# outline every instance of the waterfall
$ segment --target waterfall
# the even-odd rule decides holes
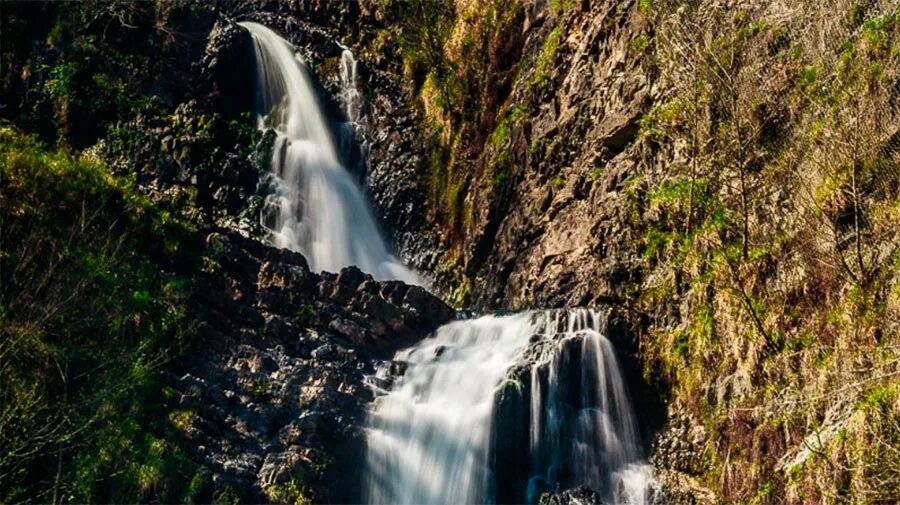
[[[636,423],[612,346],[600,332],[600,313],[582,309],[568,311],[536,311],[501,317],[491,316],[448,324],[415,347],[399,352],[393,360],[406,370],[375,403],[367,428],[367,456],[363,495],[369,503],[388,504],[536,502],[541,492],[587,484],[615,504],[647,504],[655,485],[648,465],[643,463]]]
[[[527,314],[501,318],[490,316],[470,321],[457,321],[439,328],[435,335],[413,348],[399,353],[394,360],[406,364],[407,369],[388,395],[379,399],[370,423],[367,459],[367,488],[369,503],[390,504],[486,503],[490,474],[487,459],[495,388],[530,337],[531,320]]]
[[[392,255],[380,233],[369,205],[361,189],[341,164],[328,124],[320,107],[312,80],[304,62],[289,43],[271,30],[257,23],[243,22],[239,24],[250,32],[254,41],[260,93],[259,129],[274,128],[277,135],[274,146],[270,173],[265,181],[273,190],[265,199],[261,220],[275,245],[304,253],[314,271],[337,271],[346,266],[355,265],[380,280],[397,279],[420,285],[419,277]]]

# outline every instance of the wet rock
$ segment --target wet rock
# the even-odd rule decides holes
[[[199,64],[203,77],[202,81],[210,88],[207,92],[208,99],[212,101],[212,107],[216,110],[222,111],[226,117],[233,118],[239,117],[242,112],[255,110],[255,76],[253,72],[235,72],[235,68],[244,68],[254,60],[254,48],[252,39],[248,32],[226,19],[219,19],[210,32],[205,53]]]
[[[540,505],[603,505],[604,503],[599,493],[585,486],[580,486],[576,488],[552,493],[546,493],[541,496],[539,501]]]
[[[348,338],[352,341],[359,344],[364,344],[367,340],[365,330],[353,321],[348,319],[336,318],[329,323],[328,328],[339,334]]]
[[[363,281],[370,280],[371,276],[364,274],[357,266],[352,266],[342,269],[337,278],[337,285],[351,291],[355,290]]]

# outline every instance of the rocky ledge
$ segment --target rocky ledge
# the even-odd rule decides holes
[[[188,448],[208,471],[202,483],[214,497],[231,495],[243,501],[294,500],[303,498],[318,502],[356,502],[364,443],[362,428],[372,393],[364,382],[379,360],[391,357],[396,350],[417,341],[454,316],[452,309],[422,288],[395,281],[379,282],[353,266],[335,274],[313,274],[301,254],[266,246],[233,232],[218,230],[207,234],[204,249],[204,270],[196,280],[195,305],[198,335],[194,349],[178,362],[173,423],[184,434]]]

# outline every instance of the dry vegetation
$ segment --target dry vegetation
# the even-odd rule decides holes
[[[758,2],[641,2],[657,33],[650,48],[669,96],[641,121],[645,141],[672,149],[674,160],[659,174],[636,181],[635,203],[643,209],[635,224],[645,228],[644,255],[647,274],[640,303],[660,317],[644,345],[673,389],[673,400],[706,428],[707,440],[699,480],[729,503],[821,502],[894,503],[900,498],[900,284],[900,44],[900,10],[896,3],[832,0],[824,3]]]

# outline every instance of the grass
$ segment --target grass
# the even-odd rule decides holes
[[[897,146],[884,146],[878,132],[897,119],[884,104],[884,75],[897,75],[896,63],[888,55],[897,28],[872,12],[853,15],[860,29],[839,32],[839,51],[817,53],[804,34],[749,17],[716,28],[708,48],[701,43],[691,54],[707,53],[713,60],[662,60],[662,69],[698,64],[696,74],[669,77],[685,80],[640,120],[642,137],[649,146],[686,146],[684,161],[667,163],[658,173],[632,174],[624,186],[635,210],[632,223],[640,231],[644,278],[636,303],[655,321],[647,331],[649,366],[669,386],[671,400],[697,420],[712,419],[705,442],[714,448],[712,464],[697,476],[727,502],[770,502],[774,496],[828,502],[838,495],[848,502],[875,502],[900,493],[900,474],[883,470],[897,466],[898,412],[896,377],[884,381],[896,362],[897,334],[888,322],[900,312],[899,299],[891,294],[898,281],[892,257],[897,194],[894,171],[883,164]],[[778,459],[802,450],[802,441],[825,423],[838,423],[843,436],[786,473],[778,470]],[[777,111],[785,117],[774,134],[759,111]],[[666,59],[670,38],[657,38],[648,50]],[[685,16],[655,2],[654,19]],[[847,221],[857,205],[865,219],[858,231]],[[825,413],[849,408],[849,420],[828,419]],[[839,140],[871,147],[846,151],[834,147]],[[771,83],[777,73],[781,86],[762,92],[760,83]],[[867,34],[866,18],[875,31],[884,29],[888,37]],[[697,116],[699,110],[716,111],[719,117]],[[862,110],[871,123],[855,122]],[[811,11],[799,10],[795,15],[816,18]],[[735,152],[736,138],[748,151]]]

